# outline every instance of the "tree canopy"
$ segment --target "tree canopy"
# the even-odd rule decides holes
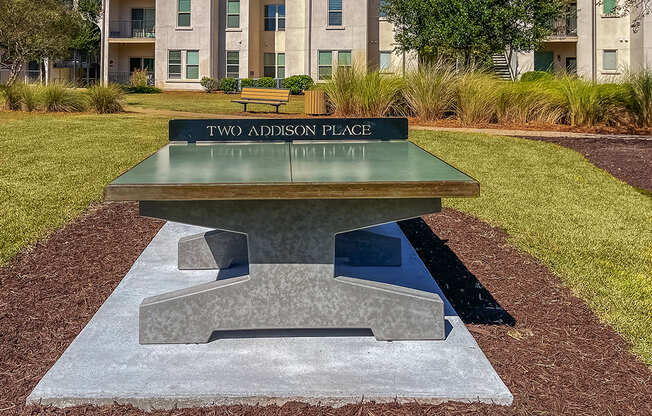
[[[439,56],[463,56],[468,64],[473,57],[485,57],[491,54],[509,49],[514,50],[532,50],[551,33],[551,21],[562,13],[562,0],[386,0],[381,7],[388,19],[395,27],[395,38],[399,49],[403,51],[416,51],[423,61]]]

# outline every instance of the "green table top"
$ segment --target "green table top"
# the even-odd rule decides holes
[[[150,198],[181,198],[181,188],[203,189],[202,197],[186,197],[190,199],[210,199],[211,191],[218,198],[228,188],[230,197],[236,198],[233,190],[239,186],[251,194],[255,187],[267,187],[268,197],[284,198],[283,185],[294,192],[303,185],[302,195],[308,195],[307,187],[325,189],[342,197],[364,197],[372,186],[376,190],[367,197],[400,194],[406,197],[410,192],[418,194],[425,193],[418,186],[435,186],[442,196],[474,196],[479,193],[479,185],[474,179],[408,141],[330,142],[298,142],[171,144],[165,147],[118,178],[107,187],[107,198],[116,200],[133,199],[140,200],[146,196],[135,197],[141,194],[149,187],[158,187]],[[167,194],[173,184],[177,187],[175,197]],[[464,192],[453,189],[452,185],[464,187]],[[387,184],[386,189],[380,192],[379,184]],[[321,195],[322,190],[316,192],[313,198]],[[116,190],[123,192],[119,195],[111,192]],[[364,190],[364,184],[371,184]],[[208,185],[216,187],[207,190]]]

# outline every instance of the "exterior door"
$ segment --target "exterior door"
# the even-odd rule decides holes
[[[551,72],[554,68],[553,69],[554,59],[554,55],[552,51],[539,51],[534,53],[534,71],[547,71]]]
[[[570,74],[576,74],[577,72],[577,58],[575,57],[567,57],[565,62],[566,66],[566,72]]]
[[[135,8],[131,10],[131,37],[139,38],[145,37],[144,30],[144,9],[140,8]]]

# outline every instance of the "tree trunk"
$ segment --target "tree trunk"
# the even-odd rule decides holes
[[[45,58],[44,60],[45,74],[45,85],[49,85],[50,75],[49,58]]]
[[[14,84],[23,66],[23,62],[19,60],[14,60],[11,65],[10,70],[9,77],[7,82],[7,86],[10,86]]]

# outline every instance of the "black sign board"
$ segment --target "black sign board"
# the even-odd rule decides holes
[[[234,119],[170,120],[169,125],[169,135],[170,141],[183,141],[191,143],[204,141],[225,142],[278,140],[282,141],[303,140],[317,140],[321,141],[336,140],[400,140],[407,139],[408,133],[408,120],[403,118],[316,118],[314,119]]]

